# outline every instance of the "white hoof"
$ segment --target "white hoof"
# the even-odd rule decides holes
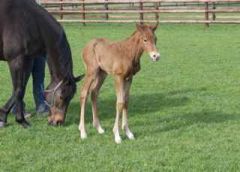
[[[99,127],[97,130],[99,134],[102,134],[106,131],[101,127]]]
[[[136,139],[135,138],[132,132],[130,132],[126,133],[126,134],[128,138],[128,139],[132,140]]]
[[[86,132],[80,132],[80,136],[82,140],[86,139],[87,137],[87,136]]]
[[[115,137],[115,143],[117,144],[121,144],[122,140],[121,137]]]
[[[82,139],[86,139],[87,137],[86,131],[85,128],[80,125],[79,124],[80,137]]]

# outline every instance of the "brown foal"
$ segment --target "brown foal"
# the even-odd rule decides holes
[[[128,39],[118,42],[111,42],[103,38],[99,39],[95,39],[89,42],[86,46],[83,51],[83,57],[84,63],[86,67],[86,73],[80,99],[81,103],[81,109],[79,129],[81,138],[83,139],[87,137],[85,126],[85,121],[84,117],[87,98],[89,93],[91,93],[92,106],[93,118],[93,125],[97,130],[100,134],[104,133],[99,121],[97,107],[97,98],[101,87],[107,75],[113,75],[115,80],[115,85],[117,98],[116,109],[116,117],[114,126],[113,131],[115,138],[115,143],[121,143],[121,138],[119,132],[119,121],[122,114],[122,128],[125,132],[128,138],[132,140],[134,137],[133,133],[129,130],[127,115],[128,117],[128,110],[129,92],[132,81],[133,76],[140,70],[140,58],[144,51],[149,53],[150,56],[153,61],[158,61],[160,57],[156,47],[156,43],[157,39],[154,33],[158,25],[153,26],[141,25],[137,25],[137,30]]]

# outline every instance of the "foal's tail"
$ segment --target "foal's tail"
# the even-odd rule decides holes
[[[97,39],[93,39],[95,40],[90,41],[85,47],[83,50],[82,55],[82,57],[84,61],[85,65],[89,65],[89,64],[93,63],[93,60],[96,59],[96,54],[95,50],[98,43]]]

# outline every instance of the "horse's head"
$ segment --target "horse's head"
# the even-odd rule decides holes
[[[46,103],[47,103],[50,109],[49,112],[49,116],[48,121],[50,125],[60,125],[64,123],[67,110],[68,106],[76,91],[76,82],[80,81],[83,76],[80,76],[80,77],[73,79],[68,80],[64,80],[60,81],[57,83],[54,82],[50,84],[45,92]]]
[[[139,24],[136,25],[137,29],[141,36],[140,37],[140,43],[143,48],[144,51],[148,53],[153,61],[158,61],[160,58],[160,54],[157,49],[156,46],[157,38],[155,34],[155,30],[156,30],[158,26],[158,22],[155,26],[151,26]]]

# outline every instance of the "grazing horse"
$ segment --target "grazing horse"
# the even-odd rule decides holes
[[[51,82],[47,88],[46,99],[50,105],[50,111],[48,120],[49,124],[56,125],[64,123],[66,113],[69,103],[73,96],[76,90],[76,84],[75,82],[81,79],[81,77],[75,78],[73,74],[73,69],[71,52],[70,47],[63,29],[59,23],[43,8],[37,4],[34,0],[0,0],[0,60],[7,61],[10,71],[12,79],[13,89],[12,95],[5,105],[0,110],[0,127],[4,127],[7,122],[7,116],[14,104],[16,105],[16,121],[26,128],[29,124],[24,117],[24,113],[23,100],[26,86],[33,64],[33,59],[39,55],[46,55],[51,77]]]
[[[157,39],[154,33],[158,25],[154,26],[141,25],[137,25],[137,30],[128,39],[118,42],[111,42],[106,39],[95,39],[89,42],[86,46],[83,51],[83,58],[86,68],[86,73],[80,99],[81,103],[81,109],[79,129],[81,138],[83,139],[87,137],[84,120],[86,101],[87,101],[88,93],[92,93],[91,94],[93,117],[93,125],[97,130],[100,134],[104,133],[99,121],[97,109],[97,99],[99,91],[105,79],[108,74],[113,75],[115,82],[116,93],[117,97],[116,110],[116,117],[114,126],[113,131],[115,138],[115,143],[121,143],[121,138],[119,134],[119,120],[122,113],[122,129],[125,130],[126,134],[129,139],[134,139],[134,136],[130,130],[128,126],[128,118],[127,120],[128,112],[127,113],[128,107],[129,92],[133,77],[140,69],[140,58],[144,51],[149,53],[153,61],[158,61],[160,57],[156,47],[156,43]]]

